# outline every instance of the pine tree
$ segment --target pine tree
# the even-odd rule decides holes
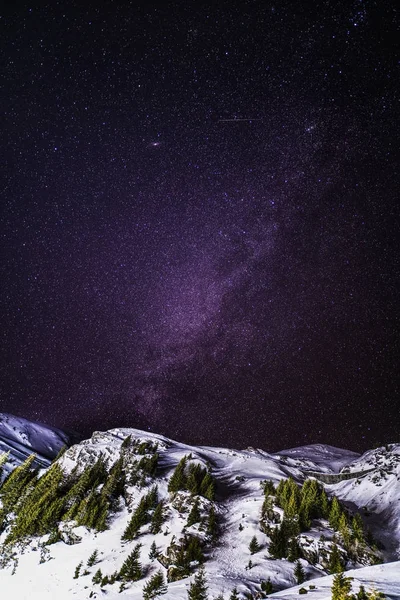
[[[200,521],[201,517],[198,498],[196,498],[194,502],[190,512],[188,516],[187,522],[187,526],[190,526]]]
[[[96,564],[98,557],[98,551],[99,550],[95,549],[88,559],[87,562],[87,566],[90,567],[91,567]]]
[[[179,462],[174,472],[169,481],[168,488],[168,492],[174,493],[180,490],[186,489],[187,479],[185,474],[185,470],[187,462],[187,458],[185,455]]]
[[[206,472],[205,469],[202,469],[201,465],[197,463],[192,463],[189,467],[189,471],[187,479],[187,488],[189,492],[193,495],[198,495],[200,492],[200,486]]]
[[[131,446],[132,442],[132,436],[130,435],[128,435],[123,441],[121,445],[121,450],[125,450]]]
[[[114,508],[116,507],[118,498],[122,495],[124,491],[125,477],[123,470],[123,461],[122,457],[116,461],[110,471],[106,481],[101,491],[101,495],[112,504]]]
[[[294,562],[300,558],[302,557],[302,552],[297,538],[293,537],[292,539],[291,537],[289,544],[287,557],[290,562]]]
[[[351,584],[352,578],[345,577],[343,573],[339,573],[334,576],[332,587],[332,600],[352,600],[351,591]]]
[[[298,489],[296,485],[296,493],[293,488],[291,495],[287,504],[287,507],[285,511],[285,516],[289,518],[293,518],[294,517],[298,514],[300,506],[298,490]]]
[[[229,600],[240,600],[239,597],[238,592],[236,586],[232,591]]]
[[[8,475],[0,489],[0,497],[5,511],[15,510],[24,498],[26,489],[36,477],[36,470],[34,470],[33,465],[36,455],[32,453],[21,465],[17,467]]]
[[[153,509],[157,506],[158,502],[158,486],[154,485],[145,497],[146,505],[147,510]]]
[[[150,529],[150,533],[155,534],[159,533],[161,531],[162,525],[164,521],[164,504],[161,500],[157,505],[153,513],[151,520]]]
[[[342,512],[338,499],[337,499],[335,495],[333,498],[329,515],[329,522],[332,528],[337,531],[339,527],[339,523]]]
[[[360,513],[356,513],[353,518],[351,524],[352,534],[355,540],[362,542],[364,541],[364,531],[363,524]]]
[[[96,572],[92,579],[93,584],[100,584],[102,580],[103,577],[101,569],[99,568]]]
[[[68,448],[66,445],[63,445],[58,452],[56,456],[53,460],[52,462],[54,463],[58,461],[65,453]]]
[[[302,565],[299,560],[296,563],[294,571],[294,576],[295,574],[297,584],[302,584],[305,580],[305,574],[304,569]]]
[[[357,592],[356,599],[359,600],[369,600],[368,594],[367,594],[365,589],[363,585],[360,585],[359,591]]]
[[[194,582],[190,584],[190,587],[188,591],[188,600],[208,600],[206,581],[204,567],[200,567],[200,568],[194,578]]]
[[[283,521],[281,526],[275,527],[271,532],[270,536],[271,542],[269,548],[269,552],[273,558],[280,559],[285,558],[288,553],[288,542],[289,538]]]
[[[215,511],[215,507],[212,505],[209,512],[208,517],[206,532],[210,537],[211,538],[211,542],[213,545],[216,543],[218,535],[218,523],[217,516]]]
[[[215,497],[215,486],[214,481],[211,474],[208,471],[203,478],[203,479],[200,486],[200,494],[206,498],[211,501],[213,501]]]
[[[322,489],[320,499],[321,512],[321,516],[326,519],[328,518],[330,510],[329,500],[327,495],[324,489]]]
[[[119,573],[119,577],[124,581],[138,581],[142,576],[142,569],[141,565],[139,561],[140,555],[140,550],[143,544],[136,544],[135,548],[132,551],[124,562]]]
[[[81,569],[83,565],[83,563],[82,561],[76,566],[73,578],[75,579],[79,578]]]
[[[138,534],[141,527],[146,524],[149,520],[148,507],[147,509],[148,501],[146,496],[142,497],[129,522],[126,528],[122,537],[122,540],[130,541],[136,538]]]
[[[333,543],[332,547],[332,551],[329,558],[329,564],[328,568],[330,573],[340,573],[344,570],[342,562],[340,553],[337,545]]]
[[[350,530],[347,523],[347,519],[345,513],[342,513],[339,519],[338,529],[343,539],[344,545],[347,549],[348,548],[350,543]]]
[[[267,580],[262,582],[261,585],[261,590],[265,592],[266,595],[272,594],[273,592],[273,586],[271,581],[269,577]]]
[[[158,549],[155,541],[153,541],[150,547],[149,555],[149,559],[152,561],[158,557],[160,553]]]
[[[143,588],[143,600],[150,600],[160,595],[167,593],[167,588],[162,571],[159,571],[153,575]]]
[[[252,555],[256,553],[260,550],[260,546],[256,537],[254,535],[250,542],[249,547],[250,552]]]

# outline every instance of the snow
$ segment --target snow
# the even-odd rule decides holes
[[[260,581],[270,577],[276,589],[288,588],[272,596],[291,599],[298,596],[298,586],[294,588],[294,564],[287,561],[270,559],[265,545],[268,538],[259,528],[260,513],[263,500],[262,481],[270,478],[274,483],[291,476],[300,483],[308,471],[335,472],[348,466],[354,472],[376,468],[378,473],[385,471],[374,483],[374,472],[359,480],[351,479],[325,488],[350,504],[361,508],[367,505],[379,523],[391,554],[395,553],[400,543],[400,474],[399,470],[400,444],[387,451],[380,449],[361,455],[321,444],[270,454],[258,449],[236,450],[232,449],[188,446],[155,434],[134,429],[117,428],[107,432],[95,432],[91,438],[71,447],[59,461],[64,469],[70,472],[77,464],[80,471],[88,462],[92,464],[102,453],[109,467],[119,458],[122,441],[129,435],[136,440],[158,442],[160,455],[160,475],[156,478],[160,497],[165,499],[168,512],[168,518],[161,533],[153,537],[144,527],[138,540],[122,543],[121,538],[130,517],[129,512],[148,489],[129,488],[130,502],[114,515],[107,531],[98,534],[81,527],[73,529],[82,540],[73,546],[62,542],[49,546],[50,558],[41,564],[37,538],[23,551],[17,551],[18,565],[14,575],[10,566],[0,570],[0,585],[5,597],[20,600],[65,600],[73,598],[85,600],[94,589],[93,598],[141,600],[143,586],[150,576],[160,569],[166,574],[166,569],[156,561],[151,562],[147,556],[153,539],[163,552],[175,537],[178,541],[188,516],[175,509],[167,491],[168,479],[179,460],[191,452],[194,461],[210,465],[217,482],[218,501],[216,507],[222,523],[222,534],[219,545],[212,549],[205,564],[210,599],[224,592],[226,600],[235,585],[240,592],[260,590]],[[101,567],[103,575],[110,575],[120,567],[137,542],[142,543],[141,562],[146,571],[146,578],[129,585],[125,592],[119,593],[119,582],[102,588],[92,583],[93,574]],[[361,582],[367,587],[372,582],[391,599],[400,598],[400,563],[391,562],[383,565],[362,568],[348,573],[355,577],[354,590]],[[327,577],[318,565],[314,567],[302,560],[308,578],[317,589],[310,591],[314,600],[330,598],[329,588],[333,577]],[[186,600],[191,577],[169,584],[165,600]],[[88,569],[90,574],[73,579],[74,571],[80,560],[85,564],[95,548],[99,550],[99,563]],[[251,557],[248,546],[254,534],[263,548]],[[311,545],[316,542],[317,530],[306,533]],[[203,535],[196,524],[186,530]],[[43,444],[48,444],[50,434],[45,430]],[[320,522],[318,533],[325,532],[325,524]],[[251,570],[246,569],[250,557],[254,565]],[[202,499],[202,505],[208,506],[209,501]]]
[[[353,593],[358,591],[361,584],[367,591],[371,590],[373,586],[378,590],[384,593],[388,600],[400,600],[400,561],[395,562],[387,563],[382,565],[370,566],[355,570],[350,570],[345,573],[346,577],[353,577],[352,588]],[[311,596],[306,596],[312,600],[331,600],[331,595],[330,591],[332,584],[333,576],[329,575],[312,582],[317,589],[309,590],[309,582],[304,583],[271,595],[270,598],[282,598],[286,600],[299,600],[298,590],[302,587],[306,588]]]
[[[312,470],[329,473],[338,473],[342,468],[358,459],[360,454],[347,450],[327,445],[319,444],[310,445],[281,451],[274,455],[287,457],[302,464],[303,468],[306,467]]]
[[[71,439],[69,435],[59,429],[31,421],[5,413],[0,413],[0,453],[10,452],[9,458],[5,466],[5,472],[9,471],[23,462],[30,454],[34,453],[37,455],[36,464],[39,466],[48,466],[58,453],[62,447],[70,445]]]

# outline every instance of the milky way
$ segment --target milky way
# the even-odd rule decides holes
[[[391,42],[396,26],[394,4],[356,1],[306,7],[295,2],[220,4],[212,9],[135,3],[117,6],[112,2],[58,6],[33,4],[7,8],[2,43],[7,60],[3,146],[2,277],[2,352],[0,409],[86,434],[114,426],[136,426],[194,443],[279,448],[320,441],[358,450],[397,438],[399,429],[396,347],[398,316],[396,305],[398,210],[398,150],[394,142],[396,61]]]

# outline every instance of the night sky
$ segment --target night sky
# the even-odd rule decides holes
[[[397,30],[395,2],[379,0],[242,2],[83,2],[75,0],[63,2],[8,3],[1,16],[1,54],[6,59],[2,90],[1,151],[1,410],[83,433],[119,426],[138,427],[190,443],[275,450],[319,441],[361,451],[375,444],[400,440],[400,419],[397,351],[398,337],[399,214],[398,197],[398,55],[394,46]]]

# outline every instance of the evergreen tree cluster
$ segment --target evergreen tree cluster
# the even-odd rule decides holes
[[[3,506],[0,512],[1,528],[11,525],[10,530],[5,543],[11,543],[29,536],[50,534],[49,544],[59,540],[58,522],[74,519],[78,524],[101,531],[107,528],[107,517],[110,510],[117,508],[119,498],[124,492],[125,478],[121,459],[115,463],[108,474],[105,462],[102,456],[92,465],[87,465],[78,476],[75,468],[67,477],[58,462],[53,462],[49,469],[40,477],[33,465],[35,456],[31,455],[5,479],[0,490],[0,497]]]
[[[174,556],[173,563],[179,576],[178,578],[182,578],[190,575],[191,571],[192,563],[195,562],[199,564],[203,564],[205,559],[202,541],[197,536],[189,535],[185,535],[180,546],[173,548],[173,544],[167,551],[167,555],[171,555],[171,549],[174,548]]]
[[[122,540],[129,541],[134,540],[139,534],[141,528],[148,523],[151,523],[150,529],[152,533],[159,533],[163,519],[163,503],[158,501],[158,490],[157,486],[153,486],[149,492],[141,498],[138,505],[134,511],[130,520],[122,536]]]
[[[263,482],[265,497],[261,514],[261,529],[270,535],[271,541],[269,552],[275,558],[287,558],[293,562],[303,557],[298,538],[300,533],[308,530],[311,526],[312,520],[322,518],[328,520],[332,528],[340,534],[344,547],[349,551],[357,547],[361,548],[365,541],[362,519],[358,513],[350,520],[346,511],[335,496],[330,501],[323,487],[314,479],[307,479],[300,488],[291,477],[286,480],[281,480],[276,490],[271,482]],[[273,521],[274,515],[273,508],[275,504],[284,510],[282,523],[274,528],[266,524],[266,520]],[[330,572],[337,572],[341,564],[340,555],[338,549],[333,554],[333,558],[330,562]]]
[[[214,500],[215,494],[215,482],[211,474],[207,469],[202,467],[199,463],[190,463],[188,467],[188,457],[184,456],[179,462],[174,471],[169,481],[168,490],[171,493],[175,493],[179,491],[188,491],[193,495],[200,495],[210,500]]]
[[[347,577],[342,573],[337,573],[334,578],[331,590],[332,594],[332,600],[385,600],[385,595],[374,588],[368,592],[365,590],[364,586],[361,585],[356,595],[352,593],[352,577]]]

